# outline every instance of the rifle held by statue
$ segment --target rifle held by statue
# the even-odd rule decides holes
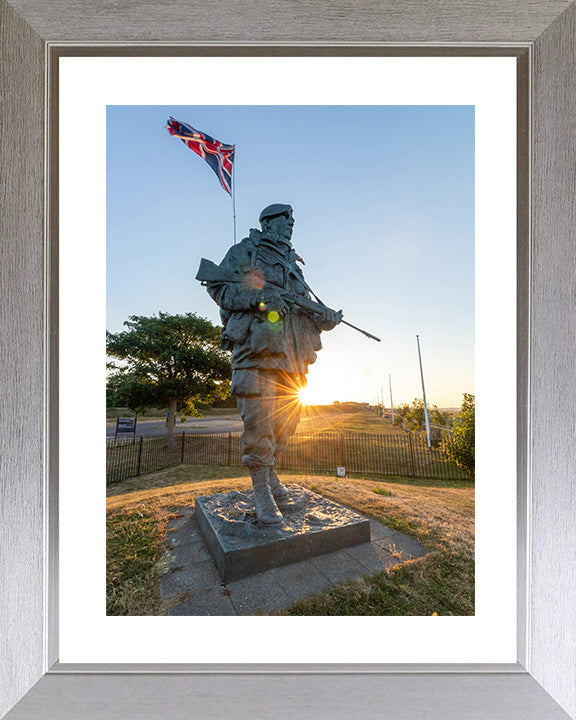
[[[196,279],[205,284],[209,282],[229,282],[242,283],[244,277],[238,274],[229,272],[224,270],[208,259],[202,258],[200,264]],[[270,282],[266,282],[267,285],[281,292],[284,297],[297,306],[311,313],[322,315],[326,306],[316,302],[304,296],[298,295]],[[364,330],[342,319],[341,322],[355,330],[376,341],[381,342],[379,338]]]

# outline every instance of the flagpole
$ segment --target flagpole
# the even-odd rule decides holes
[[[218,177],[221,185],[232,199],[234,244],[236,241],[235,179],[235,145],[230,146],[220,142],[184,123],[181,123],[170,116],[166,127],[172,136],[180,139],[191,149],[208,162],[207,151],[213,160],[217,156],[217,168],[211,161],[209,164]],[[231,188],[228,184],[227,169],[224,163],[230,155],[230,180]]]
[[[425,415],[425,423],[426,427],[427,441],[428,449],[431,449],[430,437],[429,420],[426,399],[424,380],[421,357],[419,338],[419,335],[416,336],[417,340],[420,368],[421,378],[423,394],[424,407]]]
[[[232,170],[232,197],[233,219],[233,225],[234,243],[235,245],[237,240],[236,235],[236,220],[235,197],[235,191],[236,183],[235,179],[236,175],[236,151],[234,145],[234,162]]]

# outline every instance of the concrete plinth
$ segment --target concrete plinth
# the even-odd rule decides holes
[[[299,486],[292,485],[288,488],[290,492],[290,502],[287,508],[282,510],[284,521],[281,526],[265,527],[258,523],[254,510],[253,491],[222,493],[196,498],[195,515],[201,532],[224,584],[272,569],[370,541],[370,521],[358,513]]]

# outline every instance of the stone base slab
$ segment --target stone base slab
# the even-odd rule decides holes
[[[221,493],[196,498],[195,515],[202,534],[223,582],[227,583],[272,569],[370,541],[370,523],[368,519],[356,512],[297,485],[292,485],[288,487],[290,500],[286,508],[281,509],[284,519],[282,525],[270,527],[263,526],[257,520],[254,508],[253,491]]]

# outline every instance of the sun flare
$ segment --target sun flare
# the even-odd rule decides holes
[[[298,392],[298,399],[301,405],[305,406],[309,404],[309,392],[307,387],[302,387]]]
[[[310,384],[300,389],[298,393],[298,400],[302,406],[323,405],[333,404],[334,400],[334,391],[332,387],[324,387],[317,383],[310,385]]]

